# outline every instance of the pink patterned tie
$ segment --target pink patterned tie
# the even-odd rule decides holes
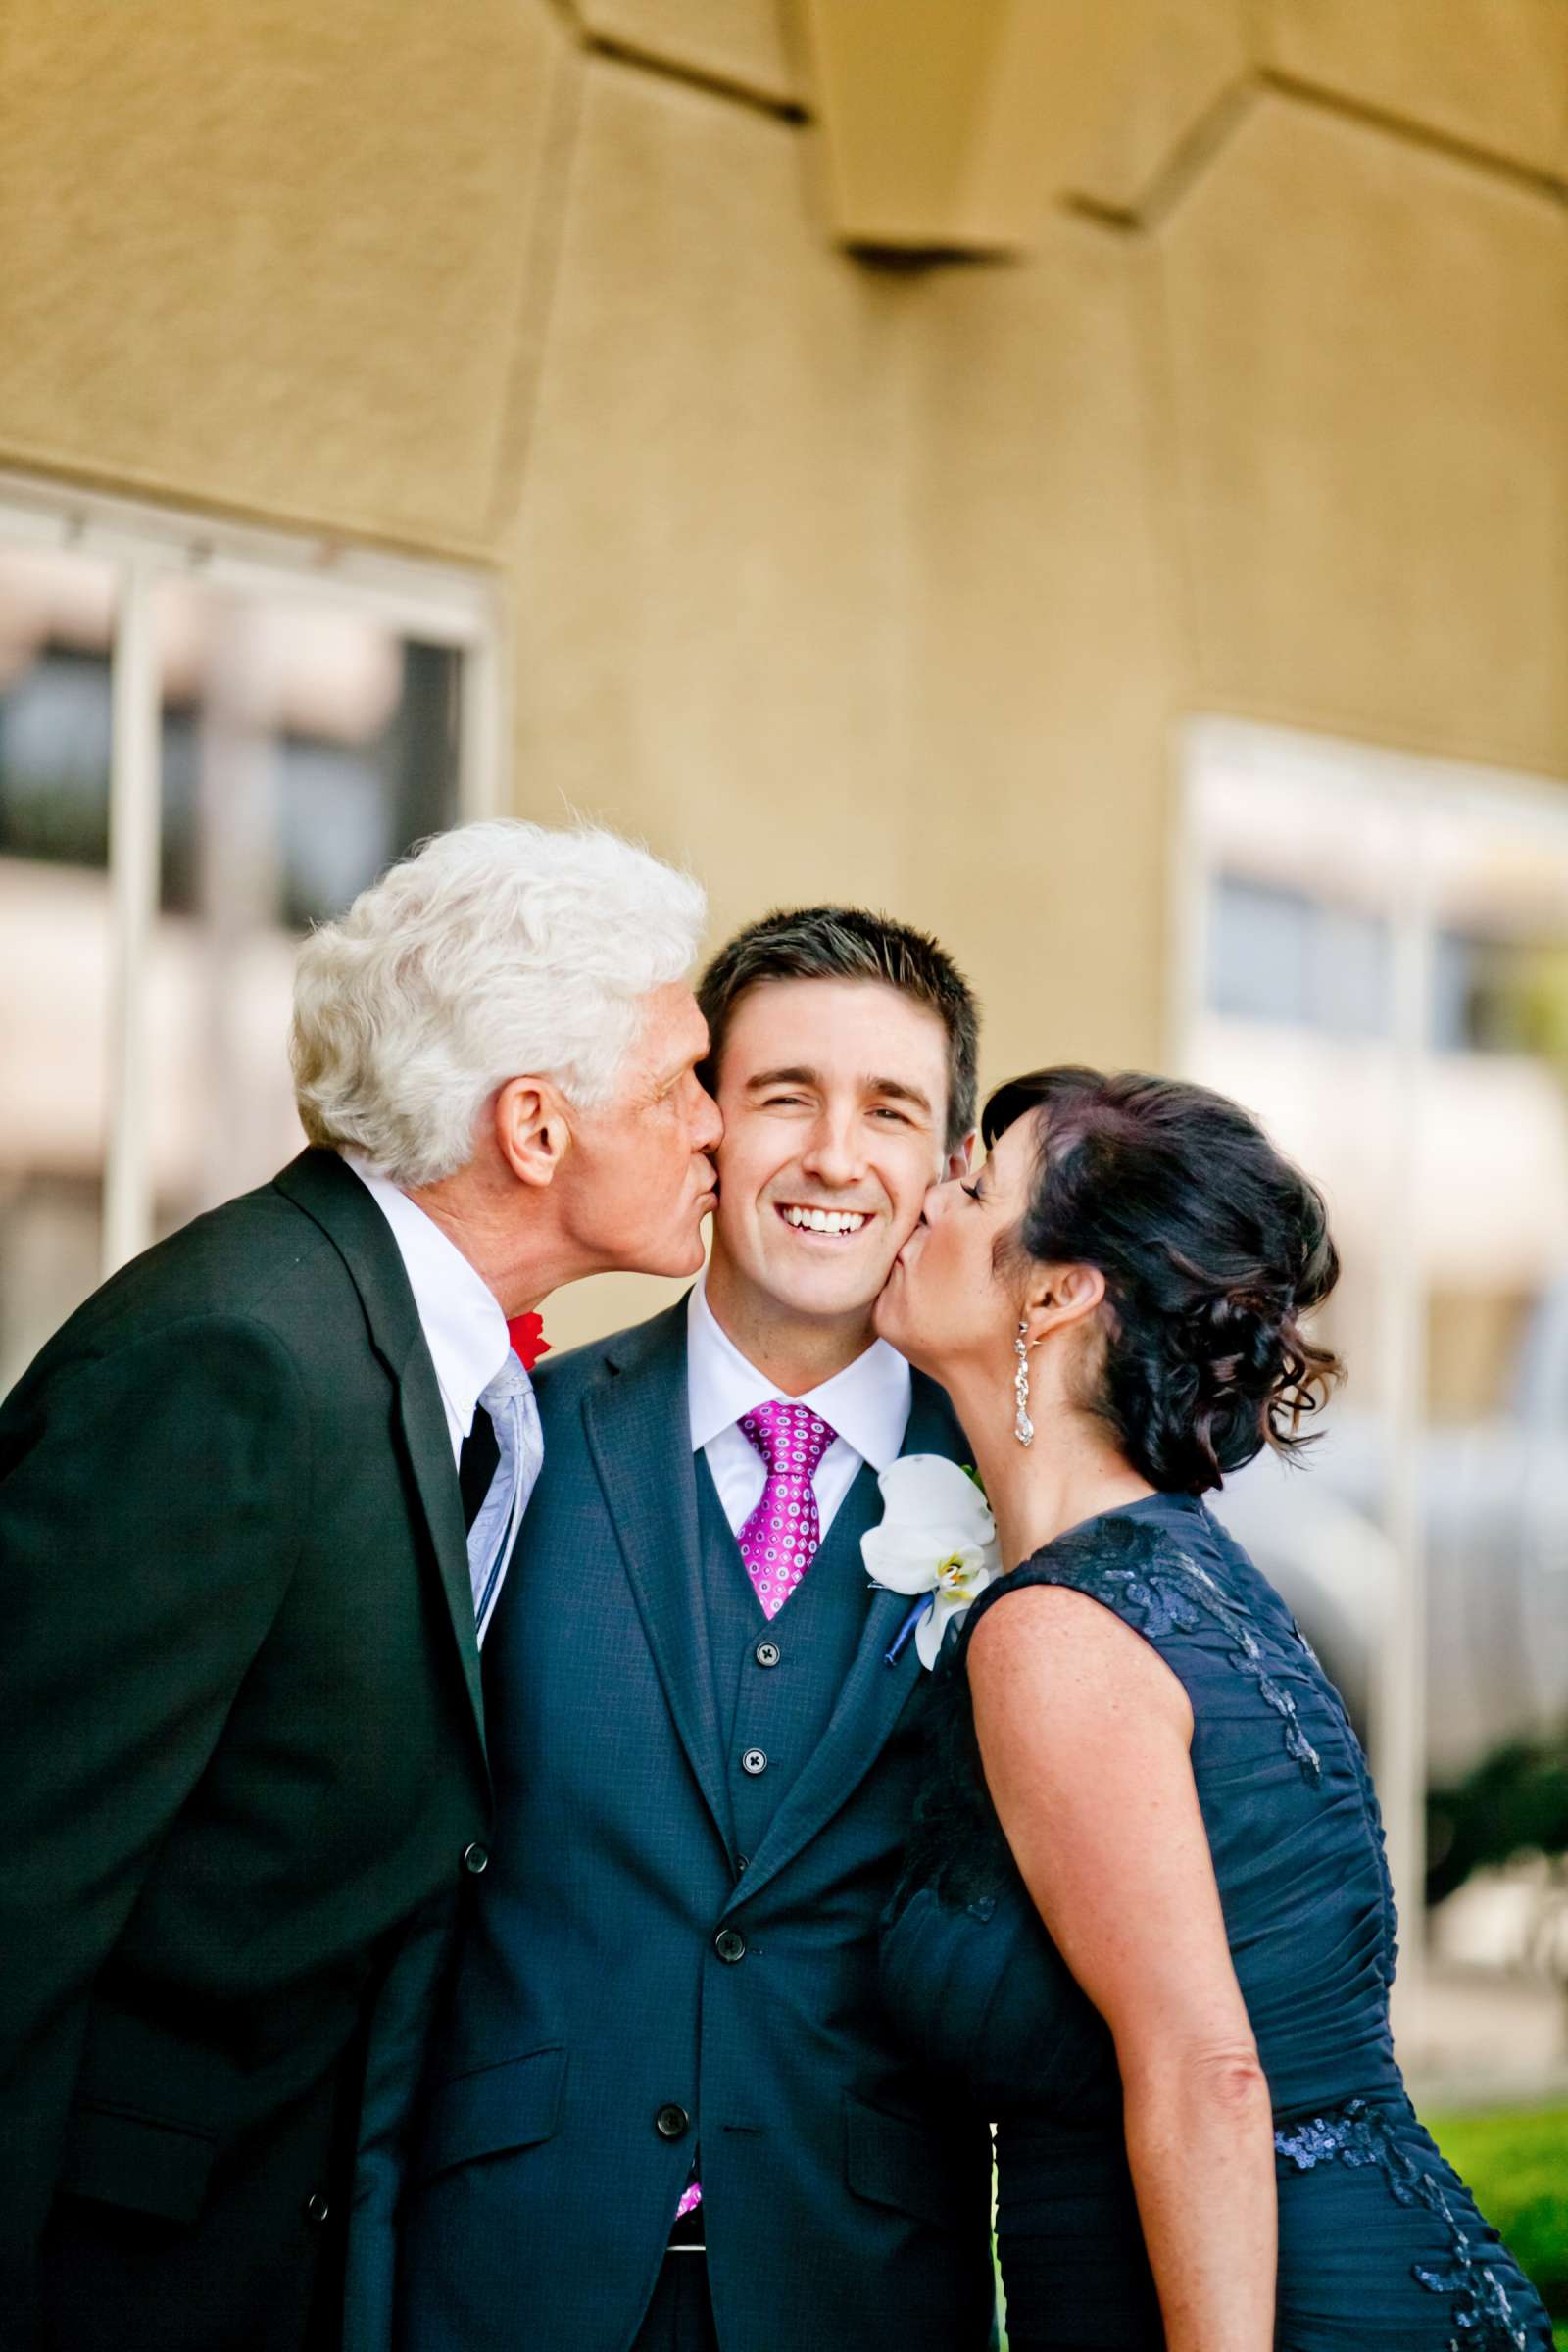
[[[836,1434],[829,1424],[803,1403],[768,1399],[741,1417],[738,1425],[766,1464],[768,1474],[762,1496],[738,1534],[739,1548],[765,1616],[773,1619],[802,1579],[820,1545],[820,1526],[812,1476]]]

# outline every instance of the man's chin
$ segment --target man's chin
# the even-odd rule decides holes
[[[690,1278],[700,1272],[705,1264],[706,1254],[699,1226],[698,1231],[687,1241],[673,1240],[662,1248],[650,1248],[627,1271],[670,1279]]]
[[[829,1279],[806,1281],[798,1280],[770,1283],[771,1294],[780,1305],[810,1319],[843,1322],[861,1321],[870,1325],[882,1288],[869,1289],[864,1281],[854,1284],[838,1284]]]

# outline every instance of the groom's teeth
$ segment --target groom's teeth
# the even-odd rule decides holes
[[[866,1221],[865,1212],[837,1212],[792,1206],[783,1209],[784,1219],[797,1229],[813,1231],[838,1236],[858,1233]]]

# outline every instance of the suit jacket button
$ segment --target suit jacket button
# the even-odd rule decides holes
[[[754,1653],[756,1661],[761,1668],[771,1668],[777,1666],[782,1655],[779,1645],[771,1640],[763,1640],[757,1644]]]
[[[726,1963],[738,1963],[745,1955],[748,1947],[744,1936],[738,1930],[727,1928],[720,1931],[714,1938],[714,1948],[719,1958]]]
[[[322,2225],[328,2220],[330,2213],[329,2200],[323,2192],[317,2190],[310,2193],[304,2201],[304,2213],[307,2220],[314,2225]]]
[[[679,2139],[689,2129],[690,2121],[688,2113],[677,2104],[670,2103],[660,2107],[655,2118],[655,2128],[660,2136],[667,2140]]]
[[[487,1847],[479,1841],[472,1841],[463,1850],[462,1863],[465,1870],[475,1876],[482,1874],[488,1866],[489,1854]]]
[[[745,1751],[741,1759],[742,1770],[751,1777],[760,1776],[767,1768],[768,1759],[764,1751],[755,1747]]]

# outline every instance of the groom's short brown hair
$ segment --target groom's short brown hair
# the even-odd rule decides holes
[[[709,1056],[700,1074],[715,1095],[726,1033],[737,1004],[752,988],[771,981],[809,979],[871,980],[892,988],[933,1013],[943,1024],[948,1050],[947,1148],[954,1149],[974,1128],[977,1097],[978,1008],[970,987],[950,956],[930,935],[863,908],[827,906],[773,911],[734,935],[710,959],[697,986],[697,999],[710,1030]]]

